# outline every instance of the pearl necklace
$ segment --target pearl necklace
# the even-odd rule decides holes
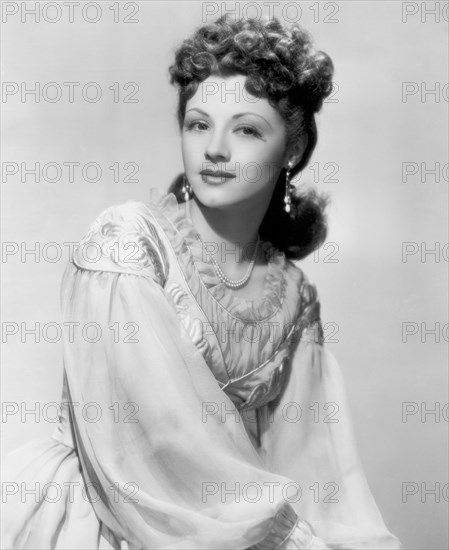
[[[223,271],[221,267],[214,258],[211,254],[211,262],[215,269],[217,275],[222,282],[229,288],[240,288],[247,282],[251,275],[255,262],[256,255],[260,239],[259,234],[257,240],[257,241],[251,261],[248,268],[247,272],[243,278],[239,280],[233,280],[228,277]],[[190,201],[186,201],[185,205],[187,217],[192,227],[193,225],[190,214]],[[196,236],[200,241],[204,248],[204,244],[198,232],[197,231]]]
[[[247,282],[251,275],[255,263],[256,255],[260,239],[259,234],[257,240],[257,241],[251,261],[248,268],[247,272],[244,277],[238,280],[233,280],[228,277],[223,271],[221,267],[214,258],[211,254],[210,260],[214,267],[217,275],[222,282],[229,288],[240,288]],[[197,233],[197,237],[201,242],[203,246],[205,246],[199,234]]]

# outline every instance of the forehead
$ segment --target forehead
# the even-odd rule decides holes
[[[271,106],[266,98],[258,98],[245,89],[246,75],[234,75],[226,77],[212,75],[200,83],[195,94],[187,103],[186,110],[196,108],[206,111],[209,115],[226,116],[231,116],[237,112],[245,112],[257,114],[263,116],[271,121],[282,124],[283,120],[279,113]]]

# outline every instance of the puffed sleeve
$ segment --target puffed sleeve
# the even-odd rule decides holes
[[[310,548],[313,534],[309,524],[297,515],[282,495],[282,488],[292,480],[267,470],[250,441],[232,401],[222,391],[199,351],[190,339],[164,292],[164,284],[170,268],[160,231],[148,208],[138,202],[105,210],[75,251],[73,262],[67,268],[61,288],[64,323],[73,329],[64,340],[64,363],[72,428],[85,482],[96,514],[103,526],[103,533],[116,549],[125,540],[130,548],[187,549],[278,549],[292,531],[300,526],[303,548]],[[216,403],[218,413],[205,415],[205,404]]]
[[[300,334],[293,349],[288,374],[281,396],[264,409],[261,422],[261,454],[269,470],[283,475],[294,481],[292,489],[296,487],[297,492],[290,491],[292,498],[288,499],[298,516],[307,518],[315,532],[317,548],[327,547],[335,549],[392,549],[401,547],[399,540],[388,531],[368,486],[357,451],[341,370],[334,355],[324,346],[319,303],[314,285],[308,285],[308,303],[300,324]],[[292,534],[285,548],[292,549],[300,548],[301,532],[298,528]]]

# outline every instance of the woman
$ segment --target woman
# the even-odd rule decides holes
[[[105,210],[93,224],[67,268],[62,285],[63,322],[84,330],[71,333],[64,341],[64,379],[61,420],[51,439],[34,441],[11,454],[4,476],[4,548],[159,548],[200,549],[399,548],[399,541],[387,530],[371,494],[357,456],[339,366],[324,346],[316,291],[293,261],[304,258],[324,241],[326,229],[324,214],[325,200],[314,193],[293,193],[290,179],[307,164],[317,140],[314,116],[331,90],[332,63],[326,54],[314,51],[305,32],[296,27],[286,31],[277,20],[231,20],[225,17],[202,27],[180,45],[170,71],[172,82],[179,87],[179,115],[185,171],[164,197],[154,190],[149,204],[129,203]],[[38,498],[24,498],[31,486],[37,490]]]

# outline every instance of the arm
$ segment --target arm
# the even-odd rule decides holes
[[[317,538],[313,542],[317,548],[329,547],[337,549],[400,548],[399,540],[388,531],[368,486],[358,454],[341,370],[334,356],[324,347],[321,324],[318,318],[312,316],[292,354],[288,379],[281,396],[266,413],[263,429],[263,454],[268,468],[297,482],[301,490],[299,500],[291,503],[298,515],[307,518],[315,532]],[[299,548],[294,541],[295,532],[285,548],[290,549]]]

